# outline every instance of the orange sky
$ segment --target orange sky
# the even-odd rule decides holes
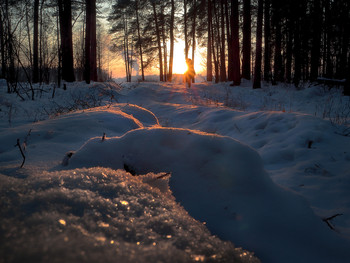
[[[174,56],[173,73],[178,74],[183,74],[186,70],[187,67],[185,62],[184,47],[184,41],[178,39],[174,46]],[[125,64],[120,55],[119,57],[110,62],[110,69],[114,78],[120,78],[125,77]],[[195,69],[196,73],[200,73],[204,71],[203,60],[203,50],[197,49],[195,56]],[[156,68],[152,70],[149,70],[144,74],[149,75],[159,74],[158,68],[157,70]],[[137,73],[133,70],[133,76],[137,75]],[[190,51],[190,59],[191,57],[191,49]],[[139,75],[141,75],[140,71]],[[168,53],[169,55],[169,50]]]

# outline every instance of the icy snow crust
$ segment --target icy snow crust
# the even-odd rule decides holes
[[[0,174],[1,206],[1,226],[0,245],[1,262],[153,262],[260,262],[249,253],[233,246],[231,242],[224,242],[211,235],[204,225],[195,220],[169,196],[143,183],[141,178],[134,177],[124,171],[116,171],[104,168],[70,170],[62,172],[48,172],[22,171],[22,176],[29,176],[25,179],[18,179]],[[147,178],[157,178],[156,174],[148,174]]]
[[[121,85],[110,83],[80,83],[67,84],[69,90],[56,89],[55,98],[51,99],[52,90],[37,97],[35,101],[21,101],[13,95],[5,94],[6,87],[1,87],[0,99],[1,119],[0,169],[1,255],[5,262],[29,260],[66,262],[71,261],[108,262],[112,261],[125,262],[255,262],[252,254],[235,248],[231,243],[222,241],[211,234],[254,252],[264,262],[345,262],[349,258],[350,216],[350,167],[349,138],[338,134],[347,129],[347,124],[334,126],[326,119],[346,111],[349,103],[338,91],[315,87],[297,91],[289,87],[265,87],[260,90],[252,90],[249,83],[233,88],[226,84],[197,83],[190,91],[178,83],[125,83]],[[23,170],[18,168],[22,160],[18,148],[13,147],[18,137],[25,150],[26,160]],[[327,221],[334,231],[322,220],[333,215],[339,215]],[[74,153],[70,159],[66,152]]]

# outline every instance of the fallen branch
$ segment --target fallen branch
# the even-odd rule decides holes
[[[20,150],[21,154],[23,158],[23,161],[20,167],[21,168],[22,168],[25,162],[25,156],[22,149],[20,144],[20,140],[18,139],[17,138],[17,142],[15,146],[15,147],[18,146]]]

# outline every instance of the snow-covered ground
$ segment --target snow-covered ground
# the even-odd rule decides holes
[[[253,262],[257,260],[251,252],[263,262],[347,262],[350,256],[350,140],[349,133],[350,97],[343,97],[340,90],[316,86],[305,86],[301,91],[287,85],[273,86],[265,85],[261,90],[253,90],[249,81],[243,81],[242,87],[232,87],[227,83],[216,84],[199,82],[188,89],[179,81],[172,83],[144,82],[123,83],[117,79],[115,82],[85,84],[81,83],[67,84],[67,90],[57,89],[52,100],[53,86],[36,87],[45,90],[32,101],[23,94],[26,100],[22,101],[16,94],[6,94],[6,82],[0,81],[0,187],[1,191],[0,210],[0,253],[2,261],[9,262],[38,259],[42,261],[141,262]],[[18,139],[26,157],[23,168],[19,168],[23,160],[19,148],[14,146]]]

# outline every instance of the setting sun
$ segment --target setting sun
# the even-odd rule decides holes
[[[186,60],[185,62],[184,46],[185,46],[183,41],[179,42],[175,42],[174,47],[174,52],[173,69],[173,73],[178,74],[183,74],[187,69]]]
[[[174,43],[174,52],[173,69],[173,73],[176,74],[182,74],[187,70],[187,66],[186,64],[184,51],[185,47],[185,44],[183,40],[180,40]],[[202,57],[198,49],[195,53],[195,61],[194,59],[195,64],[194,66],[197,74],[203,71],[203,66],[201,65]],[[191,54],[189,54],[189,58],[191,58]]]

